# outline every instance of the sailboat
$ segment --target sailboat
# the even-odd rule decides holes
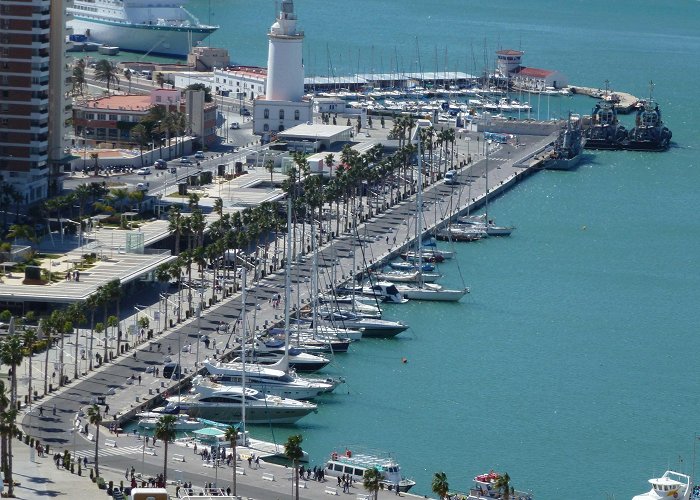
[[[400,283],[394,285],[400,291],[403,296],[411,300],[448,301],[458,301],[469,291],[466,287],[462,289],[446,289],[441,286],[434,283],[426,283],[420,279],[416,285]],[[422,213],[423,207],[422,184],[422,157],[420,131],[421,127],[431,127],[430,120],[418,120],[416,126],[415,132],[418,145],[418,164],[417,183],[418,189],[416,199],[416,244],[417,268],[421,271],[423,262],[422,239]]]

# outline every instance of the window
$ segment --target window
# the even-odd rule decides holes
[[[110,114],[109,116],[109,120],[114,120],[116,121],[118,119],[116,114]]]
[[[284,125],[279,125],[278,131],[279,129],[280,133],[282,131],[284,131],[285,127],[284,129]]]
[[[98,113],[97,115],[97,119],[100,120],[105,120],[106,118],[106,114],[102,113]]]
[[[300,113],[298,109],[294,111],[294,118],[297,122],[300,118]]]
[[[279,119],[282,120],[284,119],[284,109],[280,109],[279,112]]]
[[[266,132],[269,131],[269,124],[264,124],[263,130]]]
[[[264,119],[269,119],[269,109],[264,109]]]

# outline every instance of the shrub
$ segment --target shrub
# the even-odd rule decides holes
[[[12,317],[12,313],[8,310],[6,309],[1,312],[0,313],[0,321],[5,322],[9,322]]]

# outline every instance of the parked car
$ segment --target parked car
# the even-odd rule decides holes
[[[237,122],[232,122],[230,126],[230,129],[239,129],[239,123]]]
[[[191,164],[194,162],[188,157],[183,157],[178,161],[182,164]]]
[[[140,191],[148,191],[149,187],[148,183],[139,183],[136,185],[136,189]]]
[[[202,151],[198,151],[194,154],[194,158],[197,159],[204,159],[205,157],[204,152]]]
[[[137,175],[150,175],[151,173],[151,171],[149,167],[145,167],[138,169],[136,172]]]

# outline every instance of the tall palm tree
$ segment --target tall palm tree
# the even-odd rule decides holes
[[[299,500],[299,461],[303,456],[303,451],[301,445],[303,438],[301,435],[293,435],[288,437],[287,441],[284,446],[286,457],[292,461],[294,468],[296,481],[295,486],[295,496],[296,500]]]
[[[377,500],[378,492],[380,488],[381,475],[379,471],[376,467],[371,467],[373,468],[366,469],[363,475],[363,487],[373,496],[374,500]]]
[[[29,366],[28,371],[28,404],[31,405],[32,401],[33,394],[32,385],[32,359],[34,350],[34,346],[38,338],[37,332],[29,328],[25,328],[22,336],[23,346],[27,350],[28,354],[28,362]],[[41,329],[41,323],[39,327]]]
[[[119,331],[120,311],[120,303],[122,295],[121,283],[119,277],[110,281],[104,285],[107,298],[107,300],[115,305],[117,325],[108,325],[111,326],[117,326],[117,355],[119,354],[121,342],[121,332]]]
[[[95,313],[98,307],[101,305],[100,300],[99,293],[94,293],[88,297],[85,302],[86,307],[90,313],[90,342],[88,352],[88,356],[89,362],[88,370],[92,371],[93,365],[93,353],[94,337]]]
[[[445,472],[438,472],[434,474],[432,482],[432,491],[436,494],[442,499],[446,498],[448,496],[449,486]]]
[[[237,482],[236,478],[237,456],[236,448],[237,444],[237,440],[239,435],[238,429],[234,425],[230,425],[226,428],[224,438],[229,441],[230,445],[232,449],[233,459],[233,470],[232,474],[233,490],[233,496],[236,497],[237,495]]]
[[[74,354],[74,379],[78,380],[78,364],[79,330],[79,326],[86,321],[84,310],[86,306],[83,302],[70,304],[66,311],[66,315],[70,320],[72,325],[75,329],[76,338]]]
[[[14,497],[14,485],[12,469],[13,464],[12,455],[12,441],[18,430],[16,425],[17,413],[17,409],[6,406],[4,410],[0,411],[0,434],[4,444],[3,457],[4,482],[8,483],[8,489],[5,495],[7,497]]]
[[[10,367],[11,374],[10,381],[10,399],[11,407],[16,408],[17,404],[17,367],[21,362],[23,357],[22,352],[22,340],[19,334],[14,333],[14,316],[10,321],[10,335],[0,343],[0,362]]]
[[[131,91],[132,71],[131,70],[127,68],[127,69],[124,70],[123,74],[125,78],[128,82],[128,91],[129,95]]]
[[[85,61],[79,58],[73,68],[71,81],[72,87],[71,91],[73,95],[80,94],[82,97],[84,90],[85,82]]]
[[[175,438],[175,425],[177,418],[175,415],[164,415],[159,418],[156,424],[154,435],[156,438],[161,440],[164,444],[164,459],[163,480],[163,484],[167,484],[167,462],[169,442]]]
[[[169,231],[173,232],[175,237],[175,255],[179,255],[180,251],[180,238],[183,232],[182,217],[181,212],[179,207],[175,205],[172,205],[168,213]]]
[[[87,418],[89,423],[95,426],[96,430],[95,439],[95,450],[94,454],[95,468],[95,476],[99,478],[99,450],[98,446],[99,440],[100,426],[102,422],[102,417],[99,406],[93,403],[87,410]]]
[[[509,500],[511,492],[510,485],[510,478],[507,472],[500,475],[496,480],[494,484],[494,488],[502,493],[502,498],[505,500]]]
[[[109,94],[111,84],[119,84],[118,70],[115,64],[108,60],[103,59],[98,61],[97,61],[94,72],[95,79],[106,83],[107,87],[107,93]]]

